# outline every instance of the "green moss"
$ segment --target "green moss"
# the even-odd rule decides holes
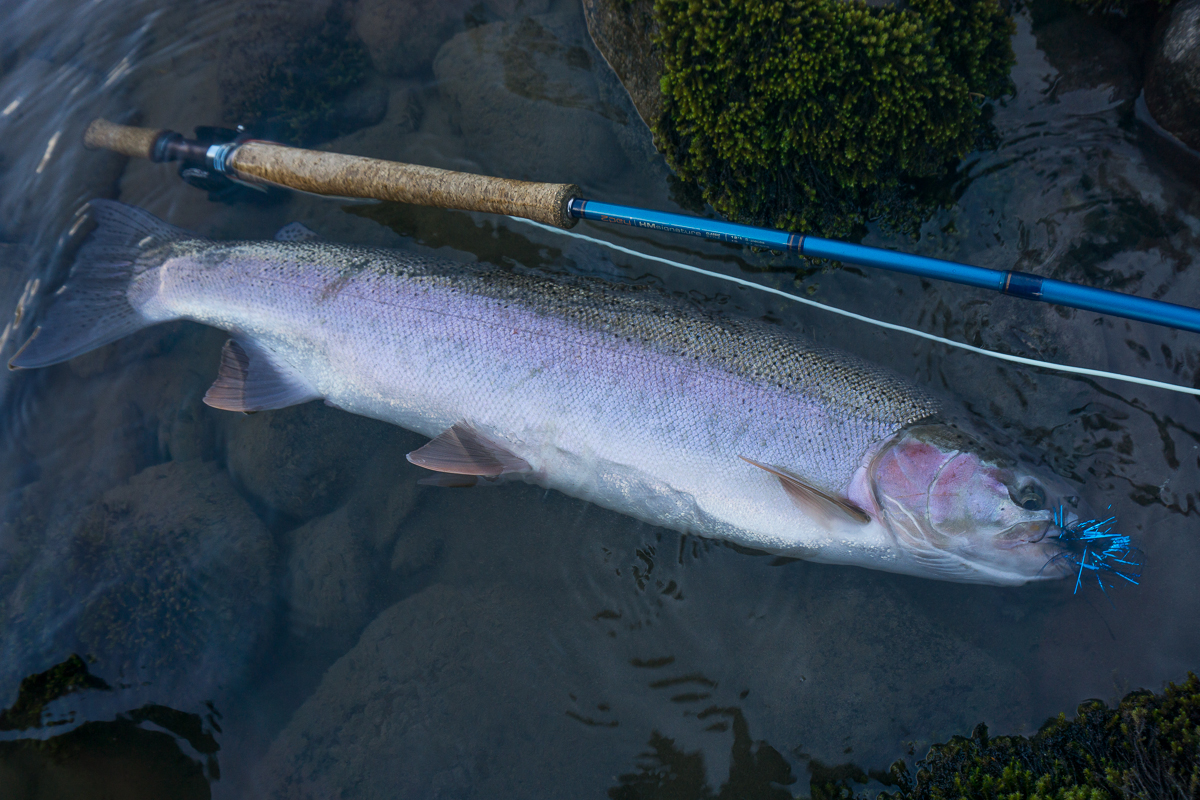
[[[933,747],[913,777],[901,763],[892,767],[901,791],[889,796],[895,800],[956,800],[960,798],[984,798],[991,800],[1100,800],[1110,798],[1195,798],[1200,796],[1200,680],[1192,673],[1182,685],[1171,684],[1161,695],[1138,691],[1124,698],[1115,710],[1096,700],[1082,704],[1073,720],[1062,715],[1047,722],[1034,737],[988,737],[986,727],[980,724],[970,738],[957,737],[946,744]]]
[[[920,183],[945,176],[956,160],[973,148],[985,127],[984,102],[1009,91],[1012,22],[996,0],[914,0],[903,8],[873,8],[858,0],[656,0],[657,44],[663,58],[663,112],[655,128],[658,144],[681,179],[697,184],[705,200],[727,217],[784,228],[840,235],[875,217],[895,227],[910,228],[929,208]]]

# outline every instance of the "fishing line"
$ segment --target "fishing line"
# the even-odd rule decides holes
[[[571,237],[643,259],[658,262],[688,271],[760,291],[889,330],[897,331],[966,351],[1013,363],[1054,371],[1131,383],[1200,397],[1200,389],[1106,371],[1060,364],[992,351],[893,323],[886,322],[798,296],[794,294],[743,279],[715,272],[661,257],[648,254],[607,241],[511,215],[509,219],[562,235]]]

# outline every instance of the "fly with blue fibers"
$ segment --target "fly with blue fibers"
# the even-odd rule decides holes
[[[1055,511],[1054,522],[1061,532],[1056,538],[1065,550],[1054,557],[1064,559],[1074,564],[1078,569],[1074,592],[1078,593],[1083,584],[1085,572],[1094,574],[1102,592],[1106,593],[1114,584],[1105,585],[1105,575],[1114,576],[1138,586],[1143,564],[1143,553],[1131,545],[1130,537],[1112,533],[1112,527],[1115,522],[1115,515],[1101,520],[1096,519],[1068,521],[1068,513],[1065,507],[1060,505]]]

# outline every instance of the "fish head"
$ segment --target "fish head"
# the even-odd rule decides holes
[[[873,496],[881,519],[903,553],[917,561],[917,572],[949,580],[1014,586],[1031,581],[1062,578],[1073,571],[1071,561],[1066,556],[1062,535],[1079,517],[1078,501],[1067,483],[1048,471],[1038,474],[975,437],[947,424],[922,424],[901,430],[874,455],[869,468]]]

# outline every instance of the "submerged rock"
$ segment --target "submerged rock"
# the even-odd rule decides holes
[[[1053,94],[1057,97],[1071,91],[1104,87],[1108,87],[1110,99],[1115,102],[1129,102],[1136,98],[1139,90],[1136,59],[1133,50],[1126,42],[1093,19],[1079,11],[1072,10],[1062,16],[1036,28],[1034,32],[1039,47],[1059,73],[1052,87]]]
[[[376,69],[388,75],[410,75],[427,69],[441,44],[456,32],[464,29],[478,15],[508,17],[517,13],[534,14],[545,12],[549,0],[408,0],[402,3],[391,0],[360,0],[354,10],[354,28],[366,45]]]
[[[292,545],[287,558],[283,592],[289,603],[290,627],[303,635],[313,630],[333,629],[355,633],[362,623],[367,612],[372,569],[375,563],[367,549],[352,534],[349,508],[343,507],[329,514],[315,519],[289,532],[287,538]]]
[[[181,705],[208,699],[219,686],[237,680],[252,657],[269,615],[274,547],[266,531],[224,473],[211,462],[192,461],[163,463],[138,473],[127,483],[110,490],[77,517],[61,522],[45,534],[37,554],[17,575],[6,575],[7,592],[0,600],[3,640],[0,650],[0,679],[13,682],[34,668],[73,652],[87,654],[106,677],[136,686],[145,683],[148,693],[170,696]]]
[[[326,0],[302,0],[289,4],[254,2],[240,8],[234,20],[233,34],[226,37],[221,49],[219,83],[224,95],[224,114],[227,124],[245,124],[260,137],[304,145],[326,140],[379,121],[387,109],[381,106],[381,90],[364,84],[369,66],[367,50],[343,14],[342,6]]]
[[[394,601],[385,584],[395,539],[418,497],[417,479],[425,472],[406,461],[405,454],[423,445],[426,438],[391,425],[314,403],[247,416],[229,414],[225,419],[229,469],[271,525],[286,529],[279,533],[282,567],[279,590],[290,634],[305,641],[305,647],[341,652],[351,645],[372,614]],[[383,601],[374,596],[382,590]]]
[[[566,176],[579,183],[601,183],[629,168],[613,129],[629,122],[625,111],[603,99],[592,72],[595,66],[584,32],[550,14],[511,22],[495,22],[460,33],[442,47],[433,65],[440,91],[455,107],[454,119],[471,150],[487,170],[508,178],[561,181]]]
[[[643,122],[652,128],[662,113],[662,99],[660,81],[663,70],[662,56],[654,42],[658,27],[654,15],[654,0],[583,0],[583,9],[589,33],[597,48],[628,93]]]
[[[354,487],[357,469],[365,454],[373,451],[380,423],[365,423],[362,419],[314,402],[298,406],[250,415],[225,415],[229,472],[263,509],[266,519],[280,513],[300,521],[328,513],[340,505]]]
[[[312,696],[298,709],[265,758],[265,776],[273,790],[266,796],[294,798],[378,798],[487,797],[492,789],[518,796],[537,796],[548,780],[561,773],[571,749],[564,744],[575,722],[556,709],[556,693],[545,688],[553,678],[556,655],[532,646],[525,636],[536,636],[536,627],[526,628],[515,621],[531,622],[529,611],[496,592],[470,592],[437,585],[386,610],[367,627],[357,645],[330,668]],[[498,700],[504,704],[505,714],[486,713]],[[537,730],[536,743],[525,736]]]
[[[787,755],[799,746],[828,762],[853,741],[857,758],[894,753],[904,742],[968,728],[980,717],[1012,729],[1026,691],[1019,668],[987,653],[945,624],[943,608],[979,607],[983,615],[970,634],[990,642],[1010,636],[1015,625],[990,625],[995,602],[981,602],[973,586],[930,595],[924,608],[905,595],[903,578],[800,564],[781,569],[718,544],[666,533],[541,489],[520,484],[468,490],[423,488],[423,499],[395,544],[395,572],[386,582],[420,589],[378,614],[292,716],[264,758],[261,795],[291,798],[522,797],[561,793],[561,786],[604,786],[628,770],[648,738],[668,737],[680,753],[704,752],[709,777],[786,779],[787,767],[760,761],[756,770],[732,762],[752,750],[767,759],[768,749],[752,744],[748,729]],[[1020,628],[1037,630],[1036,621],[1026,618]]]
[[[1160,28],[1149,62],[1145,86],[1145,97],[1148,108],[1159,125],[1194,150],[1200,150],[1200,0],[1182,0],[1173,7]]]

